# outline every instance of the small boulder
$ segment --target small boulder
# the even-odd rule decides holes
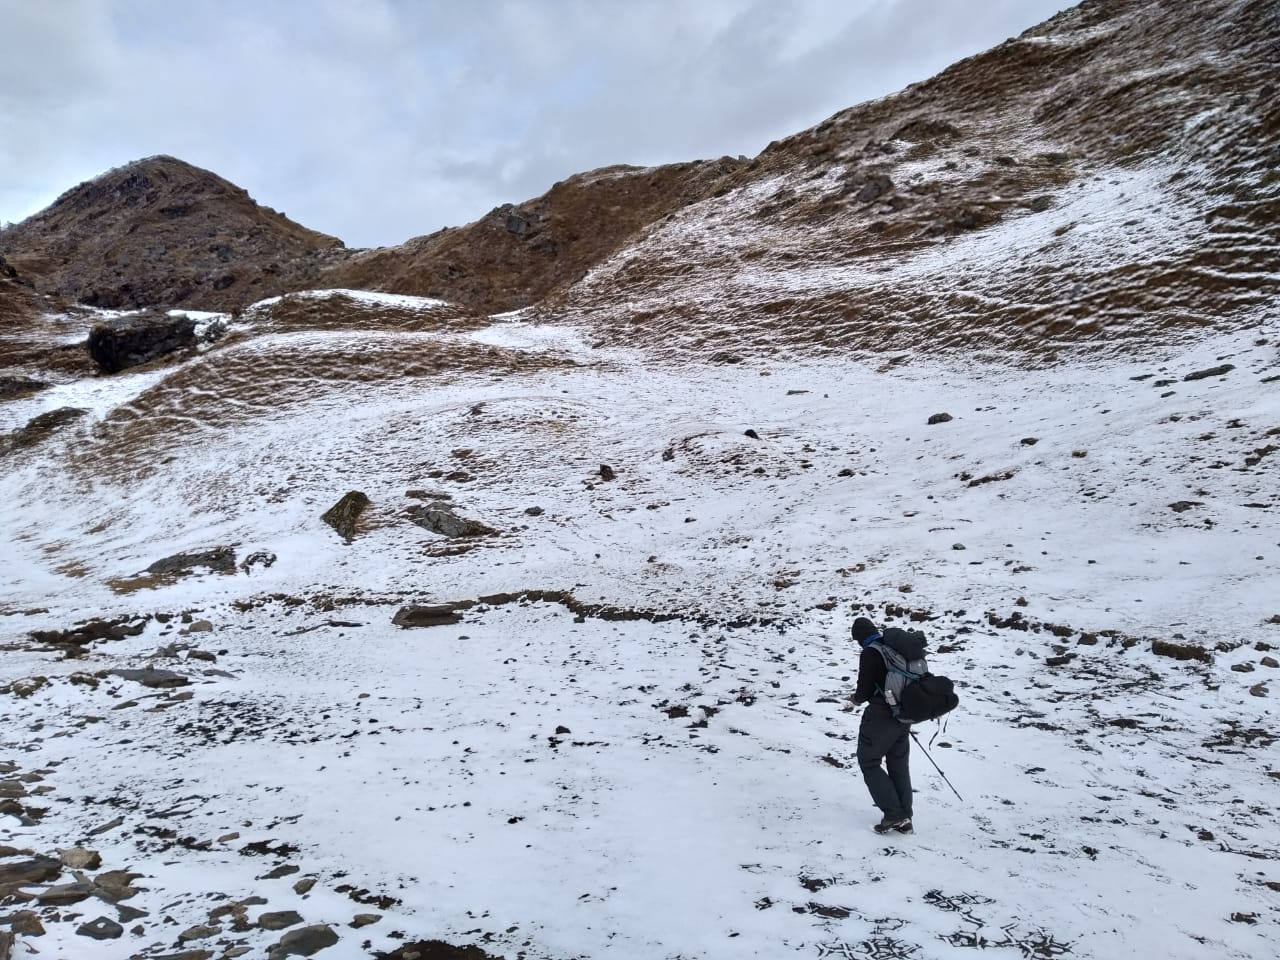
[[[303,919],[296,911],[286,910],[287,911],[270,912],[261,914],[255,923],[260,929],[273,931],[285,929],[301,923]]]
[[[954,418],[949,413],[943,412],[932,414],[926,422],[930,425],[934,425],[949,422]]]
[[[236,558],[234,549],[230,547],[218,547],[208,550],[176,554],[153,563],[145,569],[147,573],[158,576],[171,577],[192,575],[198,567],[219,573],[236,573]]]
[[[357,521],[370,502],[369,497],[362,492],[353,490],[347,493],[327,511],[321,516],[321,520],[330,526],[349,542],[355,537]]]
[[[289,956],[310,956],[338,942],[338,935],[326,924],[316,924],[287,932],[278,943],[271,947],[268,954],[269,960],[281,960]]]
[[[494,534],[496,530],[478,521],[470,520],[459,516],[447,505],[437,503],[433,504],[414,505],[406,511],[412,522],[433,532],[449,538],[463,538],[476,537]]]
[[[123,935],[123,927],[118,923],[105,916],[101,916],[92,921],[81,925],[76,930],[76,934],[98,940],[117,939]]]
[[[81,847],[74,847],[67,849],[61,849],[57,852],[63,864],[71,869],[90,870],[97,870],[101,865],[101,857],[98,852]]]

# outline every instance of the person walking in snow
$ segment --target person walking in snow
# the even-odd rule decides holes
[[[872,828],[878,833],[912,833],[912,791],[909,767],[910,738],[908,725],[897,720],[884,696],[887,673],[886,659],[873,644],[883,636],[872,621],[864,617],[857,617],[851,629],[852,639],[861,646],[858,676],[853,701],[857,705],[866,704],[861,719],[857,744],[857,758],[863,777],[872,799],[883,815],[881,821]]]

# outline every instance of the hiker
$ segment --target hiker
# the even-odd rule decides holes
[[[858,616],[851,629],[852,639],[861,645],[858,676],[853,703],[867,705],[862,715],[857,744],[857,757],[862,774],[873,801],[884,816],[872,829],[881,834],[893,831],[905,834],[912,832],[912,791],[909,767],[910,727],[896,718],[884,695],[887,673],[886,659],[873,644],[883,637],[872,621]]]

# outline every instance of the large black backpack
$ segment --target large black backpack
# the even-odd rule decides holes
[[[925,636],[919,632],[887,627],[880,639],[870,644],[882,655],[886,665],[886,682],[882,693],[897,720],[905,724],[909,724],[938,718],[954,709],[959,702],[951,679],[929,673],[925,655]]]

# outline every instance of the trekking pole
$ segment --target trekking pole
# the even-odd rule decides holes
[[[963,798],[949,780],[929,754],[925,747],[921,744],[914,731],[909,731],[912,738],[920,749],[924,754],[953,792],[963,803]]]

